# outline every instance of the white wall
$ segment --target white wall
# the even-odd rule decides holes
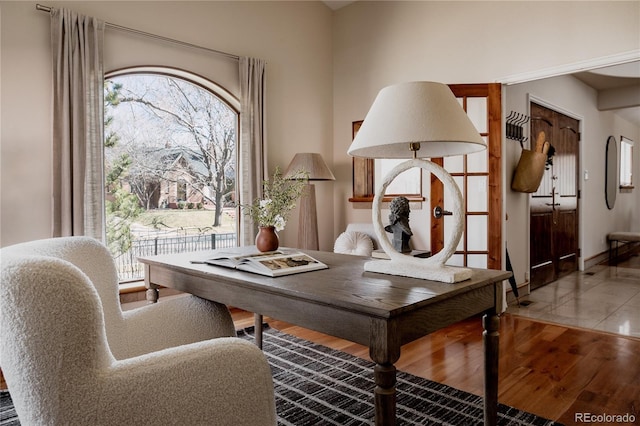
[[[351,160],[346,153],[351,141],[351,121],[363,119],[378,91],[389,84],[415,80],[430,80],[448,83],[477,83],[500,82],[510,76],[559,67],[632,51],[640,52],[640,2],[583,2],[490,2],[480,1],[458,2],[429,2],[358,2],[337,11],[334,20],[334,172],[338,180],[335,186],[336,208],[335,232],[339,233],[348,223],[370,221],[371,209],[366,206],[351,204],[346,201],[351,193]],[[508,241],[511,259],[516,265],[516,277],[521,283],[528,268],[528,252],[523,249],[528,243],[522,223],[528,215],[528,209],[523,197],[512,194],[509,189],[513,163],[505,163],[505,211],[509,216],[504,237]],[[601,231],[594,236],[585,230],[595,227],[608,228],[614,217],[600,208],[601,196],[598,182],[599,157],[590,157],[584,161],[594,174],[588,185],[589,194],[583,203],[597,203],[599,207],[583,215],[583,257],[588,257],[604,249]],[[429,209],[412,210],[411,227],[429,226]],[[621,216],[626,214],[638,224],[640,213],[636,189],[635,204],[629,202]],[[590,130],[589,144],[605,143],[604,130]],[[513,142],[505,139],[507,162],[514,160]],[[583,151],[587,157],[592,148]]]
[[[330,9],[320,2],[164,2],[64,2],[51,1],[43,3],[52,7],[64,7],[120,25],[239,55],[258,57],[267,61],[267,118],[268,164],[271,173],[277,165],[285,169],[296,152],[320,152],[332,168],[332,15]],[[1,172],[0,246],[50,236],[51,206],[50,174],[51,60],[49,34],[49,14],[35,10],[36,1],[15,2],[0,1],[1,27]],[[105,38],[105,71],[136,65],[165,65],[190,70],[213,80],[238,95],[238,75],[236,62],[198,50],[193,50],[107,28]],[[322,183],[316,187],[318,203],[322,208],[319,215],[320,247],[331,250],[333,242],[333,216],[322,212],[333,212],[332,182]],[[297,238],[297,211],[281,235],[284,245],[295,245]]]

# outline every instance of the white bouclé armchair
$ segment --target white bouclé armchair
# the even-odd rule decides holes
[[[89,279],[98,292],[103,310],[108,343],[115,359],[123,359],[166,348],[218,337],[237,336],[232,319],[226,306],[192,296],[167,299],[161,303],[144,306],[133,310],[122,311],[119,298],[117,271],[111,254],[101,242],[89,237],[65,237],[39,240],[9,246],[2,249],[2,256],[19,256],[38,255],[57,258],[71,263],[81,270]]]
[[[180,302],[168,309],[169,301],[123,313],[118,306],[117,288],[108,291],[100,286],[116,279],[112,259],[102,244],[88,238],[74,237],[39,241],[3,248],[0,252],[2,274],[0,284],[0,364],[22,425],[63,424],[67,425],[178,424],[237,425],[274,425],[276,421],[273,384],[269,366],[264,355],[255,345],[236,337],[217,337],[228,335],[233,327],[227,308],[191,297],[172,299]],[[160,329],[144,323],[145,318],[151,322],[157,322]]]

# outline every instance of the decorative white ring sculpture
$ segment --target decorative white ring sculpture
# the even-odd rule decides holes
[[[388,173],[376,191],[372,207],[372,216],[374,229],[384,252],[389,256],[390,260],[379,260],[367,262],[364,267],[366,271],[377,272],[453,283],[465,280],[471,277],[471,269],[447,266],[443,264],[454,254],[462,235],[464,227],[464,212],[461,192],[450,174],[442,167],[432,162],[421,159],[411,159],[396,166]],[[399,174],[414,167],[418,167],[433,174],[442,181],[446,189],[450,192],[454,222],[449,238],[445,239],[444,249],[429,258],[418,258],[397,252],[387,238],[385,232],[381,217],[381,204],[387,187]]]

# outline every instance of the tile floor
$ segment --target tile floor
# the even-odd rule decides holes
[[[579,271],[533,291],[530,295],[522,297],[520,301],[532,302],[527,306],[518,306],[514,303],[508,308],[507,312],[536,319],[636,337],[640,338],[640,256],[637,250],[634,255],[614,266],[596,265],[585,271]]]

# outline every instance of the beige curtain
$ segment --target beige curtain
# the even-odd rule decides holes
[[[51,25],[53,72],[53,236],[87,235],[104,241],[103,160],[104,110],[103,89],[104,80],[103,63],[103,43],[105,23],[95,18],[84,16],[69,10],[51,8]]]
[[[266,164],[266,153],[265,104],[265,89],[266,85],[265,72],[265,61],[253,58],[241,57],[239,60],[241,109],[240,114],[240,158],[241,176],[240,203],[249,204],[262,195],[262,183],[265,178]],[[257,231],[257,226],[249,216],[242,214],[240,221],[240,239],[241,245],[250,245],[254,244]]]

